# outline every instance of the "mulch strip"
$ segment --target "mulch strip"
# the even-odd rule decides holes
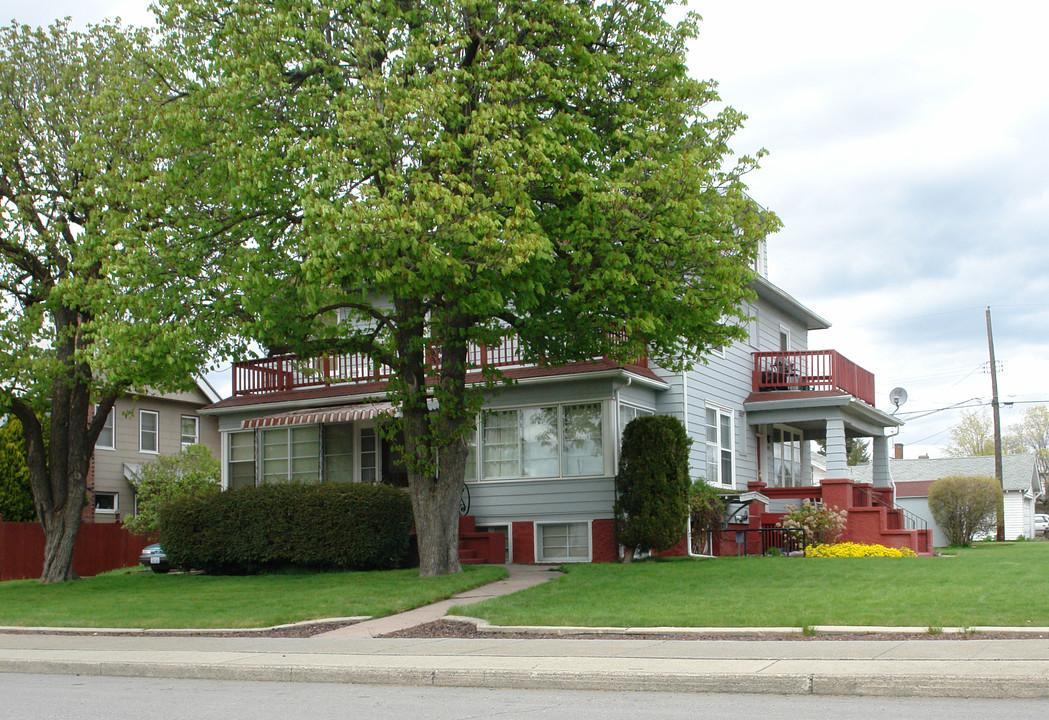
[[[797,633],[737,634],[727,633],[590,633],[574,634],[526,632],[481,631],[472,623],[457,621],[440,620],[384,635],[385,638],[537,639],[669,640],[784,641],[869,640],[890,641],[917,640],[1026,639],[1049,639],[1049,634],[1043,633],[1022,634],[1008,633],[822,633],[807,634]]]
[[[835,641],[971,640],[986,640],[1049,639],[1049,634],[1043,633],[1026,634],[977,632],[971,633],[764,633],[629,633],[587,633],[571,634],[540,632],[480,631],[473,623],[447,620],[439,620],[380,636],[387,638],[529,639],[618,640],[741,641]],[[82,630],[70,631],[58,629],[2,629],[0,634],[17,634],[139,637],[306,638],[354,624],[346,621],[303,623],[286,627],[220,631],[157,631],[136,630],[130,631]]]

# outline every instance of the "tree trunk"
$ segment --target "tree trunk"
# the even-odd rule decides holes
[[[41,583],[62,582],[79,578],[73,570],[73,557],[76,539],[78,535],[81,522],[81,515],[86,495],[86,483],[71,486],[65,505],[45,515],[42,521],[45,537],[44,565],[40,579]]]
[[[50,441],[45,443],[43,429],[34,409],[20,398],[12,398],[11,410],[21,422],[26,445],[28,470],[35,507],[45,535],[45,554],[40,583],[63,582],[77,577],[73,569],[73,553],[87,494],[86,481],[95,442],[115,401],[117,389],[99,399],[97,417],[89,419],[91,370],[86,364],[73,362],[77,340],[73,311],[55,312],[63,340],[56,348],[56,359],[66,368],[66,372],[57,376],[52,384],[50,411]]]
[[[407,380],[406,397],[402,407],[405,448],[409,461],[408,475],[420,558],[420,576],[425,577],[461,572],[458,550],[459,540],[459,508],[464,486],[464,474],[467,451],[463,430],[472,414],[466,403],[466,362],[468,346],[465,335],[467,318],[443,316],[432,325],[441,328],[441,335],[436,338],[441,353],[439,379],[432,388],[439,410],[433,413],[427,406],[428,392],[424,377],[435,369],[427,365],[424,353],[412,354],[408,335],[398,339],[398,355],[401,360],[408,359],[403,377]]]

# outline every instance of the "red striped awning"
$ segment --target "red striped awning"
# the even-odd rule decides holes
[[[376,403],[324,408],[315,408],[246,419],[242,424],[242,428],[247,429],[302,425],[342,423],[373,419],[379,416],[395,414],[391,402]]]

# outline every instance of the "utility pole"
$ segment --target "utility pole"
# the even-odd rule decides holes
[[[992,391],[992,409],[994,440],[995,476],[1003,492],[1003,499],[999,503],[997,514],[997,541],[1001,542],[1005,541],[1004,510],[1004,487],[1001,432],[1000,423],[999,402],[996,377],[996,363],[994,350],[990,308],[989,305],[986,309],[986,320]]]

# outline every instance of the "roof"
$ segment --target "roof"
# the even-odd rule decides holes
[[[805,324],[807,330],[827,329],[831,326],[829,322],[806,307],[789,294],[763,277],[757,275],[751,283],[759,298],[763,299],[782,311]]]
[[[925,459],[889,460],[890,473],[898,489],[904,483],[908,492],[919,491],[918,483],[930,483],[941,478],[953,476],[995,476],[994,455],[951,458],[929,458]],[[1041,492],[1041,484],[1037,474],[1037,456],[1032,453],[1003,455],[1003,486],[1006,491],[1027,491]],[[851,467],[853,479],[861,481],[870,481],[871,470],[870,464]],[[898,491],[896,495],[905,496]]]

